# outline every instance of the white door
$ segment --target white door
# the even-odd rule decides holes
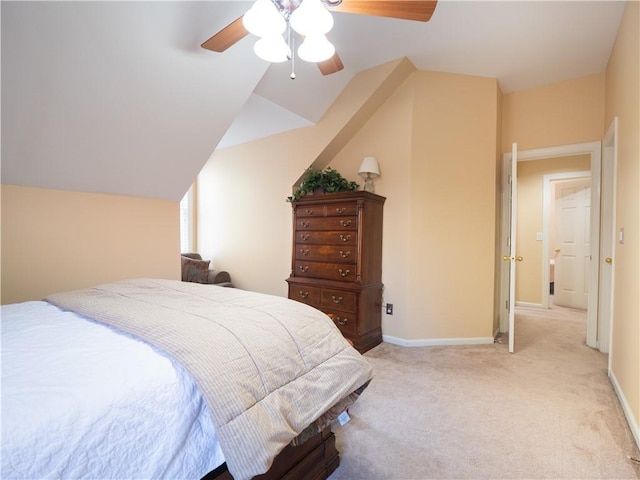
[[[523,258],[516,255],[516,239],[517,215],[517,143],[512,143],[512,149],[510,183],[510,204],[509,255],[503,257],[503,260],[509,261],[509,286],[508,309],[509,352],[514,354],[515,348],[515,303],[516,281],[516,261],[521,261]]]
[[[617,134],[617,118],[614,119],[603,141],[601,201],[601,238],[600,242],[601,254],[601,265],[599,283],[597,346],[600,351],[606,353],[610,352],[610,330],[613,317],[613,290],[615,243],[615,191],[616,185],[615,178],[616,174],[617,152],[616,138]]]
[[[590,219],[591,179],[576,179],[568,181],[560,181],[555,183],[555,217],[556,245],[554,295],[554,303],[558,305],[587,310],[589,294],[589,281],[591,246]]]
[[[509,333],[509,352],[513,353],[515,349],[515,302],[516,280],[515,267],[517,262],[523,258],[516,255],[517,202],[517,143],[512,143],[512,153],[504,153],[503,164],[502,193],[503,191],[502,205],[503,213],[502,217],[501,240],[502,261],[500,298],[502,306],[499,311],[500,331]]]

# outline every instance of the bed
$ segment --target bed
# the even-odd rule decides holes
[[[135,279],[52,295],[41,301],[2,306],[2,478],[163,478],[250,479],[266,473],[266,478],[327,478],[340,461],[329,425],[354,402],[372,379],[371,365],[344,339],[329,317],[310,307],[284,298],[240,290],[170,280]]]

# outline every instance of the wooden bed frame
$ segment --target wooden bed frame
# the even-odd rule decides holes
[[[326,480],[338,466],[340,461],[338,452],[335,447],[335,437],[329,426],[321,432],[312,437],[300,446],[287,446],[275,459],[270,469],[264,474],[254,477],[253,480]],[[215,470],[207,474],[202,480],[233,480],[233,476],[229,473],[225,463]]]

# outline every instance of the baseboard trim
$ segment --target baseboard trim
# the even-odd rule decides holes
[[[480,337],[458,338],[445,338],[409,340],[391,336],[383,335],[383,341],[396,345],[407,347],[438,346],[454,346],[469,345],[494,344],[494,337]]]
[[[542,304],[540,303],[524,302],[518,301],[516,302],[515,303],[516,307],[520,307],[539,308],[544,308]]]
[[[637,445],[638,449],[640,449],[640,426],[634,417],[633,413],[621,387],[614,373],[610,370],[609,377],[621,405],[627,421],[631,430]]]

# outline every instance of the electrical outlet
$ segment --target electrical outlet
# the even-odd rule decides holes
[[[386,314],[391,315],[393,315],[393,304],[387,303],[386,306]]]

